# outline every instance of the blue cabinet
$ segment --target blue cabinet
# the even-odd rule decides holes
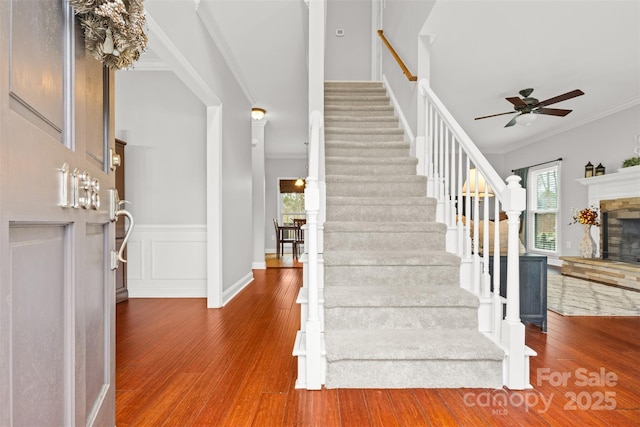
[[[525,323],[531,323],[540,327],[543,333],[547,331],[547,257],[545,256],[530,254],[522,254],[519,258],[520,294],[520,314],[521,320]],[[507,256],[500,256],[500,295],[506,297]],[[493,279],[493,257],[491,256],[489,262],[489,271]]]

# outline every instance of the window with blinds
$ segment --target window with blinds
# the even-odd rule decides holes
[[[529,171],[528,187],[529,193],[529,204],[530,210],[527,216],[529,222],[528,226],[531,231],[529,235],[533,237],[531,243],[533,251],[541,251],[554,253],[557,252],[557,240],[559,197],[559,188],[558,165],[556,164],[552,166]]]

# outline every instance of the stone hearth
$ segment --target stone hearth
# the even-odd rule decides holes
[[[561,273],[565,275],[584,279],[605,284],[626,288],[640,292],[640,266],[628,263],[592,258],[570,257],[561,256],[560,258],[563,262],[561,269]]]

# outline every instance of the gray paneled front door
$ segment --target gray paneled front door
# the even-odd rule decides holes
[[[0,426],[115,425],[114,294],[114,274],[110,268],[110,252],[114,247],[114,227],[109,215],[109,189],[115,186],[114,176],[109,167],[109,149],[114,147],[111,125],[112,92],[109,86],[114,77],[85,51],[81,31],[66,0],[1,0],[0,5]]]

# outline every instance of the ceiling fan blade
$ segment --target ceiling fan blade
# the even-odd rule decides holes
[[[521,98],[517,97],[510,97],[505,99],[510,102],[515,106],[518,107],[527,107],[527,105]]]
[[[539,108],[532,111],[533,113],[540,114],[550,115],[563,117],[569,114],[572,110],[563,109],[547,108]]]
[[[486,116],[478,117],[473,120],[487,119],[485,118],[487,118],[504,115],[508,114],[512,114],[516,112],[514,111],[510,111],[508,112],[500,113]]]
[[[566,93],[546,100],[538,103],[533,107],[541,107],[549,105],[570,99],[579,96],[584,95],[584,92],[578,89],[571,91]]]
[[[505,128],[508,127],[514,126],[516,123],[516,118],[520,116],[523,113],[520,113],[511,119],[505,126]]]

